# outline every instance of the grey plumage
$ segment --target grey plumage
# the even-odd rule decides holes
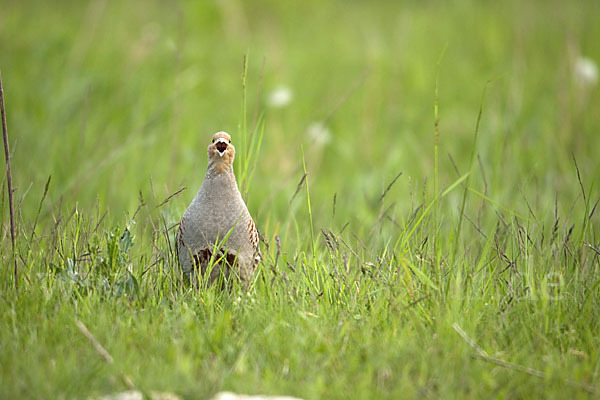
[[[260,259],[258,244],[258,234],[253,221],[239,191],[233,169],[235,150],[227,133],[219,132],[213,136],[213,141],[208,147],[208,168],[201,187],[182,217],[177,235],[177,250],[179,262],[184,274],[193,280],[197,279],[196,273],[205,274],[211,257],[216,261],[222,257],[222,261],[214,267],[209,278],[210,283],[216,280],[222,270],[228,277],[232,272],[240,277],[243,282],[249,282]],[[228,239],[224,240],[229,233]]]

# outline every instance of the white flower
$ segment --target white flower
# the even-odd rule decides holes
[[[596,63],[591,58],[585,57],[578,57],[575,62],[574,67],[574,77],[577,82],[583,86],[595,86],[598,82],[598,67]]]
[[[293,96],[291,89],[285,86],[277,86],[274,90],[270,92],[267,99],[267,103],[270,107],[277,108],[282,108],[290,104],[292,100]]]
[[[327,126],[320,122],[312,122],[308,127],[306,132],[309,137],[318,145],[325,145],[331,141],[331,133]]]

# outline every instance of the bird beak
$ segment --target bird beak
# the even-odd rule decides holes
[[[218,138],[215,143],[215,146],[219,153],[219,154],[221,158],[224,154],[228,146],[227,140],[224,138]]]

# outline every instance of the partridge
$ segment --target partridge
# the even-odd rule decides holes
[[[194,281],[198,280],[197,273],[205,276],[212,259],[213,267],[207,280],[211,283],[218,279],[222,271],[226,278],[233,274],[238,276],[247,286],[260,260],[258,244],[259,236],[253,220],[239,191],[233,169],[233,163],[235,155],[235,148],[231,143],[230,135],[225,132],[218,132],[212,137],[212,142],[208,147],[208,166],[204,180],[198,192],[182,217],[176,238],[178,259],[184,275]]]

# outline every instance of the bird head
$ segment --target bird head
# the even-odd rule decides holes
[[[226,172],[232,166],[235,155],[235,148],[231,143],[231,136],[225,132],[219,132],[214,134],[211,143],[208,147],[208,157],[209,165],[211,165],[220,173]]]

